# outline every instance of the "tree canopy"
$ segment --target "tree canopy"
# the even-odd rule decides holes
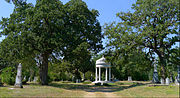
[[[164,79],[166,78],[166,71],[165,66],[167,65],[165,60],[167,59],[166,53],[169,55],[173,45],[177,42],[179,42],[178,36],[179,28],[178,30],[179,18],[179,8],[178,10],[179,1],[177,0],[137,0],[137,2],[136,3],[132,5],[133,12],[123,12],[117,13],[117,18],[118,16],[121,20],[121,21],[117,23],[113,23],[105,26],[105,35],[109,38],[109,42],[108,46],[110,46],[116,49],[123,49],[126,51],[132,51],[132,49],[146,51],[147,54],[151,54],[155,53],[158,57],[159,59],[159,63],[161,67],[161,74]]]
[[[36,5],[28,4],[26,2],[22,1],[21,5],[15,5],[14,11],[9,18],[3,18],[1,22],[1,29],[4,30],[0,33],[6,37],[1,43],[1,50],[2,56],[6,57],[10,59],[14,59],[15,61],[20,62],[19,60],[23,60],[26,57],[30,56],[35,58],[40,65],[40,76],[41,84],[45,85],[48,84],[47,80],[48,66],[48,62],[51,56],[58,57],[71,58],[73,50],[77,48],[82,43],[86,42],[88,44],[87,50],[97,52],[102,49],[101,38],[103,37],[101,33],[101,28],[100,24],[96,18],[98,17],[98,11],[93,9],[94,10],[89,10],[85,2],[81,0],[72,0],[64,5],[60,1],[56,0],[37,0]]]

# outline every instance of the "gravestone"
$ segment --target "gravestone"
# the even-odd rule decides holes
[[[163,78],[161,78],[161,84],[165,84],[165,82]]]
[[[33,82],[37,82],[38,78],[39,77],[34,77],[34,78]]]
[[[93,77],[91,73],[90,81],[93,81]]]
[[[177,70],[178,72],[177,76],[175,78],[175,83],[176,85],[180,85],[180,66],[179,65],[177,66],[178,70]]]
[[[31,82],[31,78],[29,76],[28,81],[29,82]]]
[[[80,79],[76,79],[76,83],[80,83],[81,82]]]
[[[25,80],[26,80],[26,76],[22,79]]]
[[[154,67],[153,78],[152,82],[155,83],[159,83],[158,75],[157,68],[157,61],[155,59],[154,63]]]
[[[170,79],[170,83],[173,83],[173,77],[171,75]]]
[[[170,84],[170,80],[167,76],[166,81],[166,85],[169,85]]]
[[[132,77],[130,76],[128,76],[128,81],[132,81]]]
[[[75,82],[75,78],[76,77],[72,76],[72,81]]]
[[[179,79],[175,78],[175,84],[178,85],[180,84],[179,82],[178,84],[178,80]]]
[[[20,62],[17,69],[17,72],[15,84],[14,86],[18,88],[23,88],[22,83],[22,66]]]
[[[180,83],[180,66],[178,66],[178,70],[177,81],[179,85]]]

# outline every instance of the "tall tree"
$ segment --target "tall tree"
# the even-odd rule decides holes
[[[101,42],[102,35],[101,34],[101,28],[99,23],[97,20],[98,12],[95,10],[90,11],[85,3],[81,0],[72,0],[65,5],[63,5],[60,1],[56,0],[37,0],[36,4],[35,6],[25,3],[22,5],[15,5],[15,9],[10,18],[3,18],[1,22],[2,30],[1,35],[5,35],[7,37],[1,43],[2,46],[1,49],[5,57],[9,57],[13,58],[10,53],[17,55],[20,59],[22,58],[33,54],[33,55],[40,65],[40,71],[39,69],[40,76],[40,80],[42,85],[48,85],[47,73],[48,75],[48,63],[51,56],[69,58],[67,54],[71,54],[72,50],[76,48],[76,45],[80,45],[81,43],[86,42],[92,46],[88,48],[94,51],[98,51],[102,47]],[[15,51],[6,51],[6,47],[13,50]]]
[[[118,24],[114,24],[106,25],[105,30],[105,35],[111,40],[109,45],[118,48],[123,48],[127,50],[131,50],[132,48],[141,49],[147,50],[147,52],[154,53],[156,53],[160,60],[159,65],[160,63],[161,70],[161,74],[164,79],[166,78],[166,71],[165,67],[166,65],[165,59],[166,59],[165,55],[165,51],[169,52],[169,51],[174,44],[179,41],[178,37],[179,11],[178,6],[179,4],[179,0],[137,0],[137,2],[136,3],[132,5],[132,8],[133,12],[121,12],[116,15],[122,20]]]
[[[67,9],[66,11],[68,20],[66,28],[68,28],[67,31],[69,37],[70,35],[70,38],[66,38],[65,40],[70,42],[72,43],[68,44],[66,48],[64,53],[65,55],[64,59],[70,62],[72,67],[75,72],[76,76],[80,78],[79,70],[85,72],[89,69],[84,67],[88,64],[91,57],[90,53],[95,52],[95,53],[99,52],[102,48],[102,43],[101,39],[102,39],[101,28],[99,21],[98,22],[97,18],[99,15],[98,11],[93,9],[91,10],[89,10],[86,4],[86,3],[81,0],[71,0],[65,4],[65,9]]]
[[[79,72],[76,71],[81,71],[83,74],[83,79],[82,77],[83,81],[85,77],[85,73],[88,71],[91,71],[94,66],[92,66],[91,61],[91,54],[89,50],[88,49],[89,45],[87,43],[83,43],[81,44],[74,50],[73,51],[73,56],[72,54],[73,58],[72,59],[71,58],[72,62],[74,62],[74,66],[75,64],[74,68],[77,74],[77,75],[74,76],[80,77],[78,75]]]

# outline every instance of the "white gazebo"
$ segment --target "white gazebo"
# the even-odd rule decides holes
[[[103,57],[97,60],[96,63],[96,70],[95,81],[92,83],[102,83],[100,84],[107,83],[112,83],[111,80],[111,65],[105,62],[106,60],[104,57],[103,55]],[[105,80],[102,80],[101,77],[101,69],[103,68],[107,69],[105,71]],[[107,77],[109,76],[109,78]],[[108,74],[109,72],[109,75]]]

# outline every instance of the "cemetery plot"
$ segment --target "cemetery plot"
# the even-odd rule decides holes
[[[179,95],[179,88],[177,85],[161,86],[149,87],[150,82],[130,81],[120,81],[113,83],[109,83],[108,85],[104,86],[100,86],[89,84],[78,83],[66,82],[55,82],[51,83],[47,86],[42,86],[33,82],[28,85],[23,85],[23,89],[19,88],[15,88],[12,86],[8,86],[0,87],[0,97],[90,97],[88,96],[95,97],[160,97],[158,96],[165,97],[178,97]]]

